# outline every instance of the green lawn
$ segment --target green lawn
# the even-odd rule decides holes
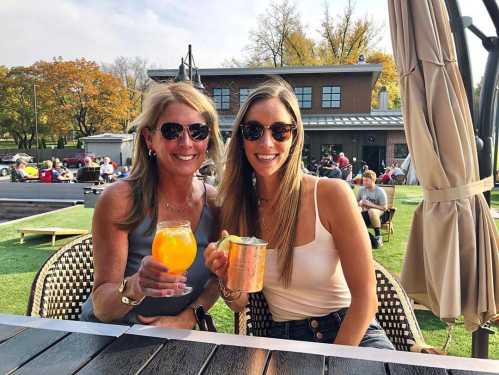
[[[78,206],[65,211],[47,214],[39,218],[25,220],[21,223],[8,224],[0,226],[1,235],[0,244],[0,313],[25,314],[31,283],[36,272],[44,261],[48,257],[58,248],[72,239],[72,237],[58,239],[55,248],[51,247],[49,237],[39,236],[27,236],[24,245],[19,245],[19,237],[15,229],[22,225],[51,226],[55,225],[89,229],[91,225],[91,218],[93,210]],[[420,187],[404,186],[396,186],[396,203],[397,211],[394,218],[395,234],[390,241],[385,243],[383,248],[374,252],[374,257],[394,274],[398,275],[401,269],[413,212],[422,196]],[[445,342],[446,334],[446,326],[428,311],[416,311],[417,317],[427,343],[439,347]],[[450,355],[469,357],[471,352],[471,334],[464,330],[462,319],[455,326],[449,351]],[[218,329],[223,332],[233,332],[233,315],[220,300],[212,310]],[[490,358],[499,359],[499,338],[496,334],[490,338],[489,351]],[[493,206],[499,207],[499,191],[495,191],[492,197]]]

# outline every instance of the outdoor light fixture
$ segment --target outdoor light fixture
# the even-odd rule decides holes
[[[174,80],[175,82],[184,81],[191,81],[194,87],[201,91],[205,89],[205,87],[201,81],[201,77],[195,64],[194,59],[192,53],[192,48],[190,44],[188,46],[188,52],[186,58],[182,58],[181,61],[178,72]],[[194,70],[194,75],[192,74]],[[186,72],[186,68],[188,69]]]

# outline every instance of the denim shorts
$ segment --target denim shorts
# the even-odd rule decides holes
[[[348,309],[344,308],[323,317],[314,317],[300,320],[281,322],[272,322],[270,337],[276,338],[325,343],[333,343],[338,333],[339,329]],[[395,350],[378,321],[375,318],[369,325],[367,330],[359,345],[359,346]]]

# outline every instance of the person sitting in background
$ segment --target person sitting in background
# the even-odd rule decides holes
[[[380,231],[381,223],[387,220],[387,198],[385,191],[375,184],[376,180],[376,172],[369,170],[363,174],[362,185],[357,194],[357,200],[366,226],[374,228],[374,239],[370,232],[369,234],[373,248],[380,248],[383,244],[383,240]]]
[[[346,167],[341,170],[341,178],[347,182],[351,183],[352,181],[352,173],[353,169],[352,164],[348,164]]]
[[[30,178],[29,174],[25,171],[25,168],[27,164],[24,160],[20,159],[15,160],[15,168],[12,174],[12,181],[15,182],[25,182]]]
[[[116,177],[119,179],[125,178],[129,176],[129,170],[128,166],[123,166],[118,176]]]
[[[57,157],[54,161],[52,171],[52,182],[55,183],[71,182],[73,178],[73,174],[67,169],[63,167],[61,161]]]
[[[105,156],[104,159],[103,163],[100,167],[100,175],[104,182],[110,182],[114,181],[114,168],[109,157]]]
[[[53,164],[51,160],[45,160],[43,163],[43,168],[40,172],[39,176],[40,182],[45,183],[51,183],[52,181],[52,170]]]
[[[340,151],[337,161],[338,165],[340,169],[346,168],[345,167],[349,164],[350,164],[349,160],[342,151],[341,153]]]
[[[383,184],[390,184],[392,181],[392,176],[391,178],[392,173],[391,172],[391,168],[387,167],[386,167],[383,174],[381,175],[380,176],[380,183]]]

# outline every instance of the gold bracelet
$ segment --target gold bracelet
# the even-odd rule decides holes
[[[241,296],[241,292],[239,291],[235,291],[231,290],[224,285],[223,281],[219,278],[218,281],[218,287],[221,295],[225,302],[232,302],[236,300]]]

